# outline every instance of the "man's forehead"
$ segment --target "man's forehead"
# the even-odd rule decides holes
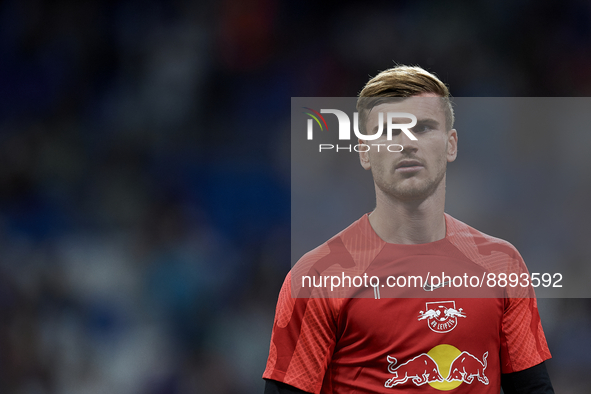
[[[418,117],[440,117],[445,120],[445,114],[442,101],[440,96],[415,96],[403,99],[397,98],[397,100],[390,102],[382,103],[373,107],[369,114],[369,118],[371,119],[375,118],[377,121],[377,114],[381,112],[383,113],[392,112],[408,112],[413,114]]]

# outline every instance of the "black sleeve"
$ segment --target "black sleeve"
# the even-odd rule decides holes
[[[544,362],[542,363],[522,371],[501,375],[501,384],[505,394],[555,394]]]
[[[294,387],[281,382],[275,381],[276,380],[265,379],[265,387],[264,394],[310,394],[306,392]]]

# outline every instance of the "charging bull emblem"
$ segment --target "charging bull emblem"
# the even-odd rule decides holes
[[[430,356],[425,353],[423,353],[406,362],[395,367],[397,363],[397,359],[388,355],[387,359],[390,364],[387,370],[395,376],[385,381],[385,387],[390,388],[397,385],[406,383],[410,379],[415,385],[419,386],[431,382],[443,382],[444,380],[439,371],[438,365]]]
[[[468,352],[464,351],[451,363],[450,372],[446,380],[452,382],[450,381],[458,380],[470,384],[476,379],[485,384],[488,385],[489,381],[484,372],[487,366],[487,361],[488,351],[484,353],[482,362],[477,358]]]

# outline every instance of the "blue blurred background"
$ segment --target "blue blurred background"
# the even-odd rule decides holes
[[[275,303],[280,285],[290,266],[290,170],[289,121],[291,96],[354,96],[371,76],[396,62],[422,65],[450,84],[454,96],[587,96],[591,94],[591,7],[587,1],[554,2],[525,0],[502,3],[497,1],[445,2],[411,1],[389,2],[242,0],[199,1],[76,1],[6,0],[0,2],[0,393],[148,393],[261,393]],[[549,366],[558,393],[586,393],[590,391],[585,375],[591,368],[591,305],[588,299],[542,300],[543,321],[554,357]],[[543,216],[530,202],[541,198],[544,191],[521,184],[518,203],[528,207],[514,219],[524,223]],[[577,168],[581,175],[577,194],[563,201],[581,207],[579,219],[589,217],[590,168]],[[584,265],[589,261],[586,238],[582,236],[569,257]],[[534,177],[538,163],[547,165],[548,155],[525,153]],[[487,232],[500,236],[516,227],[501,223]]]

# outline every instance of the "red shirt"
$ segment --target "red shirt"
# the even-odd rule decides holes
[[[396,390],[431,393],[454,389],[454,393],[474,392],[499,394],[500,388],[500,375],[529,368],[551,358],[540,322],[535,296],[531,287],[487,287],[488,274],[510,273],[527,274],[527,270],[517,250],[509,243],[482,233],[446,214],[446,238],[435,242],[415,245],[399,245],[385,242],[375,233],[366,214],[342,232],[302,257],[287,276],[279,296],[273,330],[269,357],[263,377],[283,382],[308,392],[320,393],[388,393]],[[412,277],[443,274],[455,283],[437,288],[439,282],[432,282],[434,290],[426,292],[422,285],[411,287]],[[479,298],[465,298],[471,296],[468,278],[484,279],[484,286],[478,286]],[[353,283],[330,290],[333,276],[346,283],[351,276]],[[372,276],[374,285],[380,282],[375,288],[367,283]],[[396,282],[392,277],[406,280],[407,287],[400,279]],[[365,283],[359,284],[365,274]]]

